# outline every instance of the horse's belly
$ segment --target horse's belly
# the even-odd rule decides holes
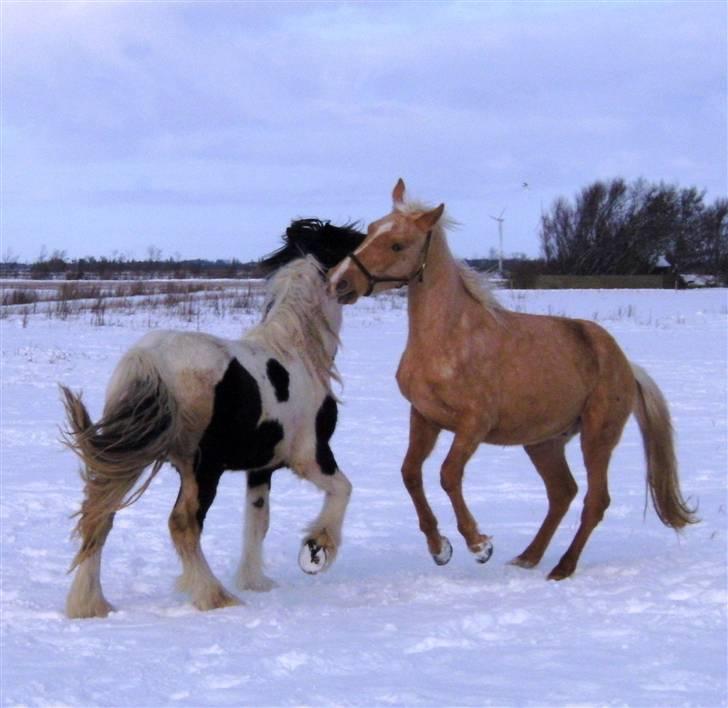
[[[485,435],[483,442],[498,445],[530,445],[553,439],[560,436],[571,437],[578,427],[576,419],[566,422],[559,421],[558,424],[523,426],[508,428],[497,427],[491,430]]]
[[[546,406],[535,404],[529,405],[529,401],[525,401],[523,405],[510,409],[501,409],[495,422],[484,437],[484,441],[492,444],[509,445],[522,445],[533,444],[567,434],[575,428],[582,412],[584,401],[580,399],[570,400],[566,395],[559,405]]]
[[[443,429],[456,432],[460,429],[483,429],[483,442],[501,445],[526,445],[544,441],[568,433],[578,422],[583,406],[583,399],[570,401],[568,396],[560,405],[547,406],[523,400],[519,406],[500,407],[486,394],[477,397],[475,403],[464,396],[459,400],[444,399],[431,389],[416,389],[411,401],[416,409],[427,419]]]
[[[412,402],[414,408],[427,420],[440,428],[453,432],[458,429],[458,423],[461,419],[457,412],[443,406],[441,403],[424,399],[418,399]]]

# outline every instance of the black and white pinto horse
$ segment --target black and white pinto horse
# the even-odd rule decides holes
[[[103,595],[100,577],[101,553],[116,511],[138,500],[166,460],[173,464],[182,480],[179,494],[169,519],[169,530],[184,568],[177,587],[189,593],[196,608],[207,610],[240,603],[213,574],[202,552],[200,538],[206,514],[214,499],[219,479],[225,470],[245,470],[248,474],[243,551],[236,579],[239,589],[264,591],[275,585],[262,571],[262,543],[269,525],[269,494],[272,471],[286,466],[325,492],[324,506],[304,538],[298,560],[304,572],[317,573],[332,564],[340,544],[343,520],[352,484],[338,468],[329,444],[337,419],[337,403],[330,389],[341,321],[341,306],[326,294],[325,272],[358,246],[365,236],[350,225],[339,228],[317,220],[298,220],[287,229],[283,247],[262,262],[271,273],[262,321],[239,340],[221,339],[208,334],[170,331],[151,331],[123,356],[109,382],[102,419],[93,423],[79,395],[61,386],[69,426],[64,440],[83,460],[84,497],[76,529],[82,544],[71,566],[77,570],[65,605],[68,617],[106,616],[112,608]],[[133,492],[147,467],[152,467],[145,481]]]

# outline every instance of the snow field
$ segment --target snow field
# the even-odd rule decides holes
[[[281,469],[273,478],[270,531],[266,543],[267,572],[280,586],[267,594],[237,593],[246,605],[202,614],[172,588],[179,566],[165,525],[178,488],[176,472],[166,467],[137,504],[119,514],[105,548],[102,579],[107,597],[119,610],[103,620],[67,620],[62,610],[70,579],[65,573],[76,544],[67,538],[82,495],[76,459],[56,442],[62,417],[56,382],[83,389],[93,416],[100,414],[106,382],[119,357],[150,325],[194,329],[197,323],[144,314],[115,316],[114,326],[96,327],[84,316],[65,320],[11,317],[2,321],[1,602],[3,705],[558,705],[568,704],[717,706],[726,704],[726,357],[727,291],[501,291],[503,304],[515,309],[596,319],[614,334],[630,358],[645,367],[661,386],[674,416],[683,493],[699,503],[701,523],[678,535],[661,525],[650,506],[643,520],[645,494],[642,446],[635,421],[630,421],[610,467],[611,508],[589,542],[574,577],[558,584],[544,580],[576,532],[585,482],[577,439],[569,445],[569,460],[581,491],[537,570],[524,570],[506,564],[530,542],[546,511],[545,490],[522,449],[481,446],[467,467],[466,498],[483,531],[494,536],[495,554],[485,566],[476,565],[457,532],[449,502],[439,486],[438,471],[452,436],[443,434],[425,469],[428,497],[455,552],[449,565],[438,569],[431,560],[398,471],[407,445],[408,405],[397,391],[394,374],[406,335],[406,312],[399,296],[366,301],[346,309],[338,364],[345,384],[333,449],[355,488],[344,528],[344,544],[334,567],[321,577],[304,576],[295,562],[304,527],[317,513],[322,499],[313,487]],[[241,544],[245,476],[225,474],[202,535],[205,552],[215,572],[230,589]],[[207,314],[200,327],[223,337],[239,335],[255,318],[239,315],[225,321]]]

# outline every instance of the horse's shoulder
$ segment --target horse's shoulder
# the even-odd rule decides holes
[[[414,371],[412,363],[412,356],[408,347],[402,354],[395,377],[401,393],[407,400],[411,400],[410,393],[410,384]]]

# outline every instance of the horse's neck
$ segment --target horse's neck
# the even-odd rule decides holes
[[[296,353],[318,369],[322,367],[329,371],[332,367],[339,343],[339,336],[342,320],[341,306],[334,302],[327,302],[319,311],[305,311],[300,307],[288,307],[285,298],[279,303],[275,304],[272,310],[266,315],[261,323],[247,333],[243,337],[260,339],[276,348]],[[304,341],[299,341],[292,347],[291,337],[301,337]]]
[[[342,306],[337,304],[332,304],[330,311],[324,313],[324,318],[327,322],[328,326],[322,335],[322,341],[325,356],[333,362],[337,352],[340,341],[340,332],[342,324]]]
[[[304,341],[306,351],[314,353],[316,357],[323,357],[333,361],[338,348],[341,323],[340,311],[337,316],[331,317],[324,313],[324,317],[317,317],[306,315],[300,317],[296,328]],[[279,334],[282,328],[287,335],[291,334],[290,321],[280,318],[276,318],[275,315],[261,324],[262,329],[275,327]]]
[[[459,268],[450,251],[444,235],[438,234],[432,242],[426,268],[421,281],[417,280],[409,284],[408,297],[409,329],[409,342],[414,343],[420,340],[430,340],[443,336],[461,314],[466,305],[467,297],[460,275]]]

